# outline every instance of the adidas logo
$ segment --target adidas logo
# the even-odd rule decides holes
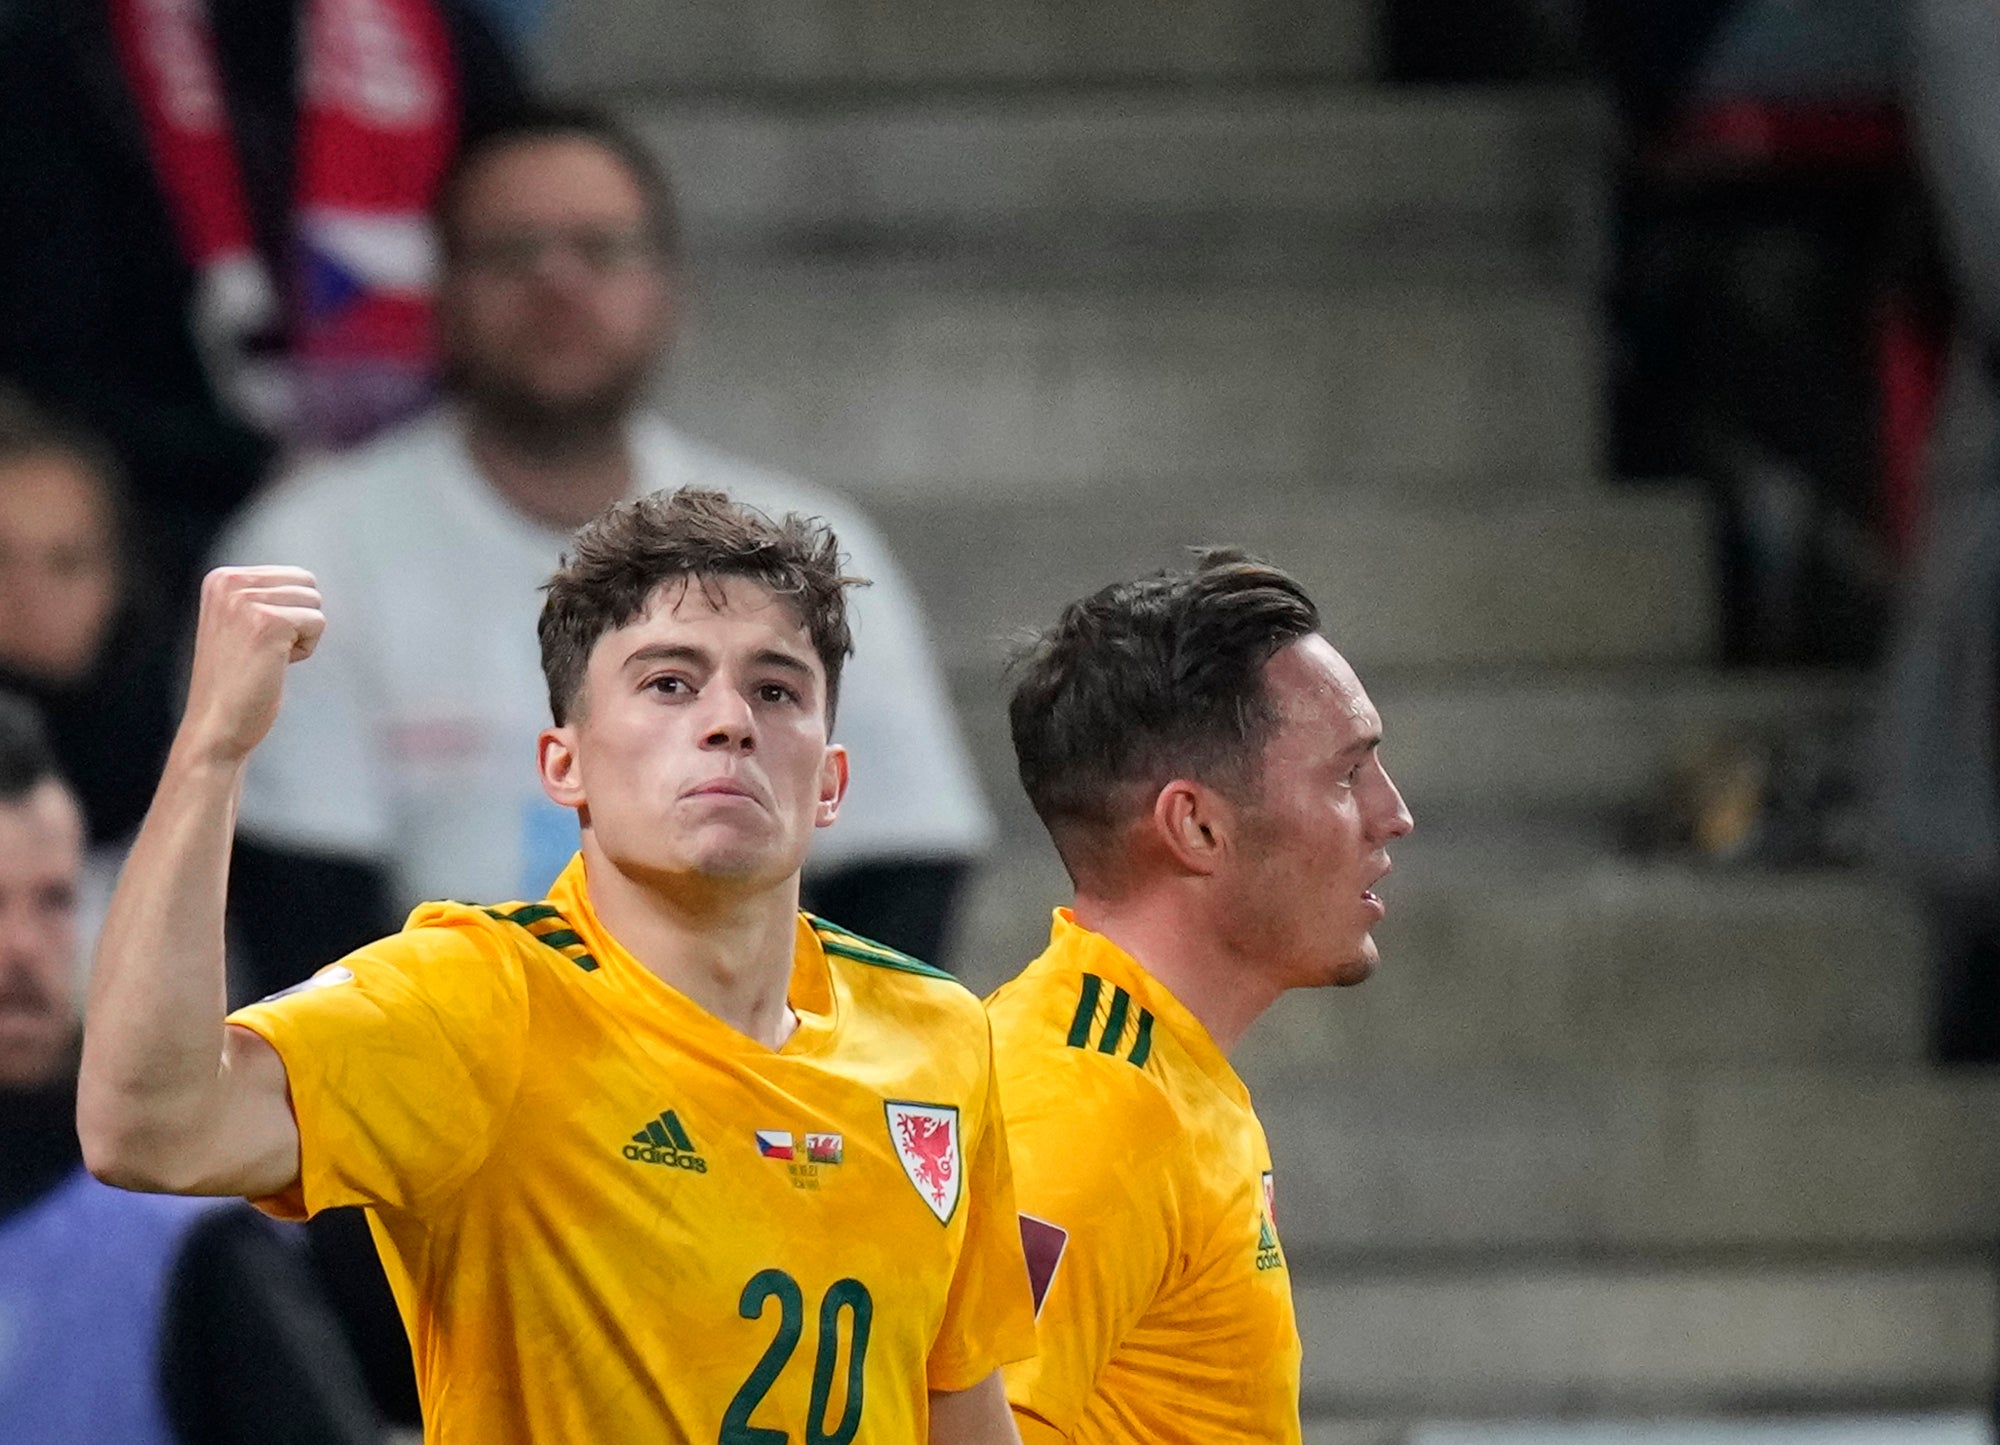
[[[1260,1217],[1258,1247],[1256,1257],[1256,1267],[1259,1272],[1284,1267],[1284,1261],[1277,1237],[1268,1217]]]
[[[622,1151],[626,1160],[687,1170],[699,1174],[706,1174],[706,1161],[697,1153],[687,1132],[672,1110],[667,1110],[641,1128]]]

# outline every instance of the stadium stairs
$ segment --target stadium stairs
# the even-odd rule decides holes
[[[1420,820],[1389,884],[1384,968],[1365,989],[1284,1001],[1239,1057],[1268,1122],[1308,1358],[1305,1389],[1313,1445],[1391,1445],[1421,1420],[1969,1409],[1988,1397],[1995,1365],[2000,1082],[1935,1074],[1922,1062],[1920,940],[1906,904],[1866,874],[1711,868],[1619,856],[1616,824],[1689,737],[1851,717],[1855,679],[1719,673],[1710,522],[1692,489],[1618,487],[1600,478],[1603,350],[1595,308],[1603,127],[1589,100],[1567,89],[1399,90],[1373,85],[1370,17],[1353,1],[1175,0],[683,4],[572,0],[555,15],[551,79],[624,111],[669,157],[683,190],[695,307],[668,401],[695,433],[865,497],[922,585],[1005,835],[964,921],[961,971],[987,987],[1038,951],[1063,879],[1010,774],[999,671],[1011,635],[1099,583],[1175,561],[1186,543],[1237,541],[1301,572],[1386,715],[1386,757]]]

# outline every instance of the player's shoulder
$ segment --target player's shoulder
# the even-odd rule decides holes
[[[398,937],[493,957],[516,958],[553,966],[560,963],[569,971],[587,974],[597,972],[599,963],[576,928],[556,903],[547,899],[489,904],[443,901],[422,903],[411,913]]]
[[[985,1006],[992,1031],[996,1063],[1011,1118],[1018,1100],[1042,1099],[1064,1110],[1124,1114],[1150,1125],[1172,1123],[1177,1113],[1162,1073],[1161,1040],[1152,1011],[1121,986],[1066,959],[1045,955],[987,998]]]
[[[972,1017],[981,1016],[978,1000],[950,973],[892,947],[856,933],[817,915],[802,913],[830,966],[852,982],[865,984],[870,992],[884,991],[920,1002],[924,1005]]]

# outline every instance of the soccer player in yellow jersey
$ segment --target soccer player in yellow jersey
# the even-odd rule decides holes
[[[833,822],[846,782],[845,754],[827,740],[848,635],[835,539],[798,517],[774,524],[714,493],[684,492],[619,505],[580,532],[548,591],[539,631],[554,721],[537,745],[544,789],[579,814],[582,850],[546,900],[483,907],[440,902],[288,993],[224,1017],[222,923],[234,793],[246,758],[276,717],[286,663],[306,659],[326,623],[310,575],[291,568],[222,569],[204,582],[189,700],[167,769],[106,920],[89,1009],[78,1123],[91,1169],[129,1188],[248,1196],[279,1216],[364,1205],[413,1342],[428,1439],[435,1445],[674,1443],[678,1445],[1004,1445],[1017,1439],[997,1370],[1033,1350],[1032,1318],[985,1019],[977,1001],[944,975],[797,912],[798,874],[813,830]]]
[[[1025,655],[1010,709],[1020,776],[1075,885],[1074,907],[1057,910],[1049,949],[988,1001],[1039,1324],[1039,1355],[1007,1370],[1007,1390],[1027,1445],[1057,1441],[1173,1445],[1299,1442],[1299,1347],[1265,1134],[1227,1054],[1253,1021],[1286,989],[1362,982],[1376,961],[1370,930],[1384,910],[1373,888],[1390,869],[1387,847],[1413,823],[1378,754],[1382,723],[1351,667],[1320,633],[1317,609],[1291,576],[1233,552],[1216,552],[1191,571],[1116,585],[1071,605]]]

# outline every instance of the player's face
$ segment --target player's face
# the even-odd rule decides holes
[[[96,660],[117,609],[120,594],[119,563],[110,509],[100,485],[76,461],[60,456],[26,457],[0,467],[0,659],[30,675],[62,684],[82,677]]]
[[[1388,844],[1412,831],[1412,817],[1380,760],[1381,720],[1348,662],[1323,638],[1313,634],[1275,653],[1265,670],[1264,682],[1280,721],[1265,750],[1257,796],[1244,810],[1245,836],[1233,893],[1235,910],[1260,937],[1255,945],[1287,987],[1358,984],[1370,976],[1378,956],[1371,930],[1386,914],[1375,887],[1389,870]]]
[[[747,891],[775,886],[798,874],[814,830],[832,823],[847,779],[845,751],[827,742],[825,671],[792,605],[749,579],[727,578],[663,585],[644,616],[599,640],[591,656],[576,717],[551,733],[574,751],[576,797],[550,794],[579,807],[597,850],[628,875],[685,881],[701,880]]]
[[[84,828],[76,803],[59,784],[49,779],[13,803],[0,803],[0,1087],[25,1088],[48,1083],[69,1065],[78,1022],[74,997],[76,896]]]
[[[439,315],[447,363],[460,389],[473,403],[495,413],[542,425],[615,419],[632,404],[669,339],[672,310],[668,266],[652,243],[645,195],[617,157],[590,139],[558,136],[511,145],[487,157],[466,177],[455,213],[456,251],[439,292]]]

